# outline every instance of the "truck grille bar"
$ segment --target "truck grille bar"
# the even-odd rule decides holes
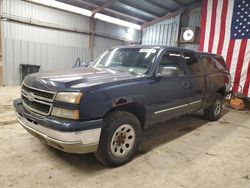
[[[21,93],[22,101],[25,108],[30,111],[43,115],[49,115],[52,109],[52,103],[55,97],[56,93],[54,92],[42,90],[28,86],[24,84],[22,86]]]

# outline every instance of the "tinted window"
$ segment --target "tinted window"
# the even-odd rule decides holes
[[[224,57],[216,57],[218,56],[212,58],[212,59],[216,68],[220,70],[224,70],[227,69],[226,63],[225,62],[223,58]]]
[[[181,59],[181,55],[178,51],[174,51],[170,50],[172,51],[168,51],[163,54],[159,67],[159,71],[164,67],[173,67],[177,69],[178,73],[178,75],[183,75],[184,73],[182,67],[180,65]]]
[[[202,56],[201,61],[204,67],[205,72],[207,72],[207,73],[216,71],[216,66],[215,68],[214,62],[211,57],[203,57]]]
[[[199,60],[195,55],[195,53],[191,52],[184,52],[184,57],[186,61],[189,71],[191,75],[198,75],[202,74],[202,65]]]
[[[201,58],[201,62],[203,63],[204,69],[207,73],[215,72],[221,70],[225,70],[226,68],[226,64],[223,58],[218,56],[214,56],[208,57],[209,56],[205,57],[205,56]]]

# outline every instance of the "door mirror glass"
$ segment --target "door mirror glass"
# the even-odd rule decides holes
[[[161,68],[158,73],[157,76],[158,77],[162,77],[166,78],[177,77],[178,75],[178,70],[177,68],[173,66],[174,67],[168,66],[170,67],[161,67]]]

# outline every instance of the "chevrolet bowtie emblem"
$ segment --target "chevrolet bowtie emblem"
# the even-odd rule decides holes
[[[33,92],[31,92],[27,94],[27,99],[31,102],[33,102],[35,97]]]

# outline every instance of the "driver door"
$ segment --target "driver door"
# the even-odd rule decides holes
[[[188,95],[190,88],[189,78],[185,75],[183,63],[183,59],[180,51],[176,50],[168,50],[163,53],[159,65],[157,69],[156,75],[158,74],[157,78],[152,85],[152,116],[151,123],[155,123],[167,120],[180,115],[184,114],[188,111],[188,107],[189,99]],[[170,77],[159,76],[163,67],[168,67],[177,69],[177,75]]]

